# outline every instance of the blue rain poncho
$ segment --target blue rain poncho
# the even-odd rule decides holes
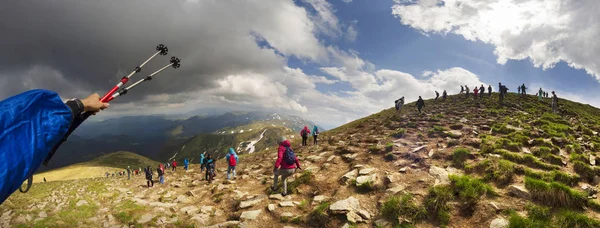
[[[73,115],[70,108],[63,102],[57,93],[45,90],[32,90],[14,96],[0,102],[0,144],[0,204],[6,200],[13,192],[19,188],[26,179],[32,175],[42,163],[54,146],[58,144],[68,131],[73,119]]]

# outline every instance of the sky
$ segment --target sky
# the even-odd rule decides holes
[[[94,92],[102,95],[138,64],[154,53],[157,44],[164,43],[169,49],[169,55],[157,57],[133,77],[134,81],[167,64],[170,56],[181,57],[181,68],[167,70],[112,102],[109,109],[94,117],[98,120],[126,115],[157,114],[175,115],[196,110],[227,107],[236,110],[270,111],[301,116],[327,128],[335,127],[393,106],[395,100],[404,95],[407,102],[436,96],[434,91],[458,93],[461,85],[474,86],[491,84],[496,91],[498,82],[506,84],[512,92],[524,82],[532,94],[541,87],[547,91],[556,91],[559,97],[600,107],[600,101],[596,95],[600,88],[600,43],[600,1],[594,0],[283,0],[182,0],[173,1],[145,0],[114,1],[69,0],[43,1],[23,0],[0,2],[0,42],[4,45],[0,57],[0,100],[31,89],[41,88],[55,91],[63,98],[84,97]]]

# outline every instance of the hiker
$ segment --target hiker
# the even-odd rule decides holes
[[[314,145],[318,145],[318,140],[317,138],[319,134],[319,131],[317,125],[314,125],[312,133],[313,135],[313,139]]]
[[[215,170],[215,163],[211,155],[208,155],[206,159],[206,169],[205,180],[207,180],[210,184],[216,175]]]
[[[482,83],[479,89],[480,97],[481,98],[485,97],[484,96],[485,88]]]
[[[188,158],[185,158],[184,161],[184,169],[187,171],[188,170],[189,162]]]
[[[447,93],[445,89],[442,94],[442,98],[444,102],[445,101],[447,97]]]
[[[44,176],[43,181],[46,182],[47,182],[46,178]]]
[[[396,114],[399,114],[401,111],[401,109],[404,103],[404,97],[401,97],[401,98],[395,101]]]
[[[518,94],[522,93],[521,92],[521,86],[518,86]]]
[[[174,158],[171,164],[172,168],[172,171],[175,171],[177,166],[177,163],[175,159]]]
[[[129,165],[126,170],[127,172],[128,180],[130,180],[131,173],[131,169]]]
[[[157,173],[159,177],[159,184],[164,184],[164,167],[162,163],[160,164],[159,165],[157,169]]]
[[[110,177],[110,173],[108,172],[105,173],[107,179],[108,178]]]
[[[204,163],[205,157],[204,158],[204,153],[200,154],[200,164],[201,172],[203,172],[205,167]]]
[[[499,101],[501,102],[503,101],[506,94],[508,90],[508,88],[500,83],[499,84],[499,94],[500,92]]]
[[[228,163],[227,176],[227,180],[231,179],[230,178],[230,173],[233,173],[232,178],[235,178],[235,169],[237,164],[238,158],[238,156],[235,152],[233,148],[229,148],[229,152],[226,156],[226,160]]]
[[[306,125],[302,131],[301,129],[300,135],[301,133],[302,141],[302,146],[307,146],[307,140],[308,134],[310,134],[311,133],[307,126]]]
[[[148,167],[144,169],[146,177],[147,183],[148,188],[153,187],[153,185],[154,183],[152,178],[153,174],[152,170],[150,166],[146,166]]]
[[[459,94],[462,94],[464,91],[464,89],[462,85],[461,86],[461,90]]]
[[[475,87],[473,91],[474,93],[474,98],[475,100],[478,96],[478,93],[479,91],[477,87]]]
[[[421,112],[422,108],[426,105],[425,104],[422,98],[421,97],[420,95],[419,98],[416,103],[417,109],[418,107],[419,114],[421,114]]]
[[[527,89],[524,84],[524,82],[521,87],[521,95],[524,96],[526,95],[526,89]]]
[[[436,101],[436,103],[439,96],[439,94],[436,90],[435,92],[436,96],[434,101]]]
[[[287,196],[287,178],[291,176],[295,173],[296,169],[301,169],[298,159],[292,150],[290,141],[285,138],[286,137],[281,137],[278,142],[279,142],[278,153],[278,157],[275,163],[274,170],[274,182],[270,189],[274,192],[278,190],[278,179],[280,175],[283,183],[283,191],[281,192],[282,196]]]
[[[492,88],[490,84],[488,87],[488,96],[491,97],[492,92]]]
[[[108,103],[101,103],[99,94],[93,94],[83,99],[73,99],[63,102],[60,96],[51,90],[34,89],[8,98],[0,102],[0,128],[2,132],[0,138],[0,157],[2,161],[0,167],[0,204],[4,201],[27,180],[30,187],[29,179],[42,163],[49,158],[56,150],[58,143],[65,139],[64,136],[72,132],[71,126],[76,126],[83,121],[80,114],[84,112],[96,113],[109,107]]]
[[[553,113],[557,113],[558,111],[558,99],[554,91],[551,92],[553,96],[552,99],[551,108],[552,106],[552,111]]]
[[[469,94],[469,92],[470,92],[468,87],[465,85],[465,89],[466,93],[465,98],[468,98]]]
[[[542,100],[543,95],[543,91],[541,87],[538,92],[538,99],[539,101]]]

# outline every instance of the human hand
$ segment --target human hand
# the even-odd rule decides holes
[[[94,114],[99,111],[109,107],[109,105],[110,104],[101,102],[99,94],[95,93],[93,94],[92,94],[86,98],[81,100],[84,106],[84,111],[87,112],[93,112]]]

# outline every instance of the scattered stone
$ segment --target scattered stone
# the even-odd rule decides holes
[[[238,227],[240,225],[240,221],[228,221],[223,223],[222,223],[206,227],[207,228],[216,228],[233,227]]]
[[[219,184],[217,187],[217,189],[219,192],[226,188],[228,188],[228,187],[222,184]]]
[[[348,181],[354,179],[355,179],[357,175],[358,171],[359,170],[355,169],[347,173],[342,176],[342,181],[346,183],[350,182]]]
[[[505,228],[509,226],[509,221],[503,218],[496,218],[491,222],[489,227],[492,228]]]
[[[335,159],[336,156],[334,155],[332,155],[325,161],[330,162],[334,159]]]
[[[318,195],[313,198],[313,202],[320,203],[328,200],[330,198],[327,196],[322,195]]]
[[[307,160],[314,162],[317,162],[321,160],[322,158],[322,157],[314,155],[313,155],[306,157],[306,161]]]
[[[152,220],[153,218],[154,217],[150,214],[146,214],[142,216],[137,222],[141,224],[147,223],[148,222]]]
[[[364,168],[366,169],[362,169],[359,171],[359,175],[367,175],[371,173],[371,172],[377,170],[374,168]]]
[[[190,187],[194,187],[198,186],[202,184],[199,180],[195,180],[188,186]]]
[[[496,204],[497,203],[491,202],[489,204],[493,209],[497,211],[497,212],[501,210]]]
[[[181,195],[177,197],[175,201],[175,203],[188,203],[190,201],[186,196],[182,195]]]
[[[224,182],[226,183],[224,184],[234,184],[237,182],[233,180],[228,180]]]
[[[458,130],[451,130],[447,133],[449,133],[448,135],[452,138],[457,139],[461,138],[463,135],[464,134],[460,131]]]
[[[293,207],[294,205],[295,204],[291,201],[283,201],[278,204],[282,207]]]
[[[200,210],[202,214],[203,213],[212,213],[214,211],[214,207],[212,206],[202,206]]]
[[[509,193],[510,194],[520,198],[527,199],[531,198],[530,197],[530,194],[528,190],[523,186],[514,185],[510,185],[508,189]]]
[[[356,211],[351,211],[346,214],[347,221],[348,221],[352,223],[362,222],[363,221],[362,217],[355,212]]]
[[[261,202],[268,197],[265,196],[267,195],[260,195],[258,196],[253,198],[249,200],[243,201],[239,204],[240,209],[243,209],[251,207]]]
[[[268,207],[267,207],[270,212],[273,212],[276,208],[275,204],[268,204]]]
[[[89,203],[85,200],[79,200],[76,204],[77,207],[84,206],[82,205],[86,205]]]
[[[348,199],[338,201],[330,205],[329,209],[332,213],[337,214],[344,214],[349,212],[350,211],[356,211],[360,209],[360,202],[355,198],[351,196],[352,197],[346,198]]]
[[[445,169],[435,166],[431,166],[429,170],[429,173],[436,178],[436,184],[433,185],[435,186],[439,184],[449,184],[450,182],[448,176],[448,171],[445,170]]]
[[[259,210],[249,211],[242,212],[240,218],[242,221],[249,220],[255,220],[260,215],[261,211],[260,208]]]
[[[405,188],[406,190],[406,186],[402,185],[404,184],[400,184],[398,185],[387,189],[386,192],[388,192],[394,195],[404,190]]]
[[[370,220],[371,218],[371,214],[367,211],[363,209],[359,210],[357,212],[358,216],[359,215],[365,220]]]
[[[388,221],[384,219],[379,219],[375,221],[376,228],[377,227],[391,227],[391,223]]]
[[[426,149],[426,146],[422,146],[418,147],[412,150],[412,153],[415,153],[420,151]]]
[[[289,197],[285,196],[287,197],[284,197],[280,194],[272,194],[267,197],[272,200],[276,200],[283,201],[285,199],[289,199]]]
[[[41,211],[38,215],[38,217],[43,218],[47,218],[47,213],[45,211]]]
[[[428,157],[431,158],[434,154],[434,150],[432,149],[431,149],[428,154]]]
[[[468,119],[467,119],[463,117],[458,121],[462,123],[467,123],[468,121]]]
[[[359,155],[357,154],[345,154],[341,157],[348,161],[354,161],[354,159]]]
[[[281,214],[281,217],[286,218],[290,218],[294,216],[291,212],[285,212]]]
[[[522,149],[523,153],[528,154],[532,154],[530,150],[528,148],[524,147]]]
[[[594,156],[590,154],[589,157],[589,161],[590,165],[595,166],[596,162],[596,160]]]
[[[210,221],[210,216],[206,214],[199,214],[194,216],[190,219],[193,220],[194,220],[198,222],[198,223],[202,225],[206,225],[208,222],[209,219]]]
[[[582,189],[589,195],[587,196],[591,196],[597,193],[599,191],[593,187],[587,184],[583,184]]]
[[[170,184],[174,187],[179,188],[183,187],[183,184],[179,182],[173,182]]]
[[[407,167],[402,167],[404,168],[400,168],[399,171],[399,172],[404,173],[406,173],[407,169]]]
[[[180,212],[185,213],[185,214],[190,215],[194,214],[199,210],[198,207],[194,206],[187,206],[182,208],[181,207]]]

